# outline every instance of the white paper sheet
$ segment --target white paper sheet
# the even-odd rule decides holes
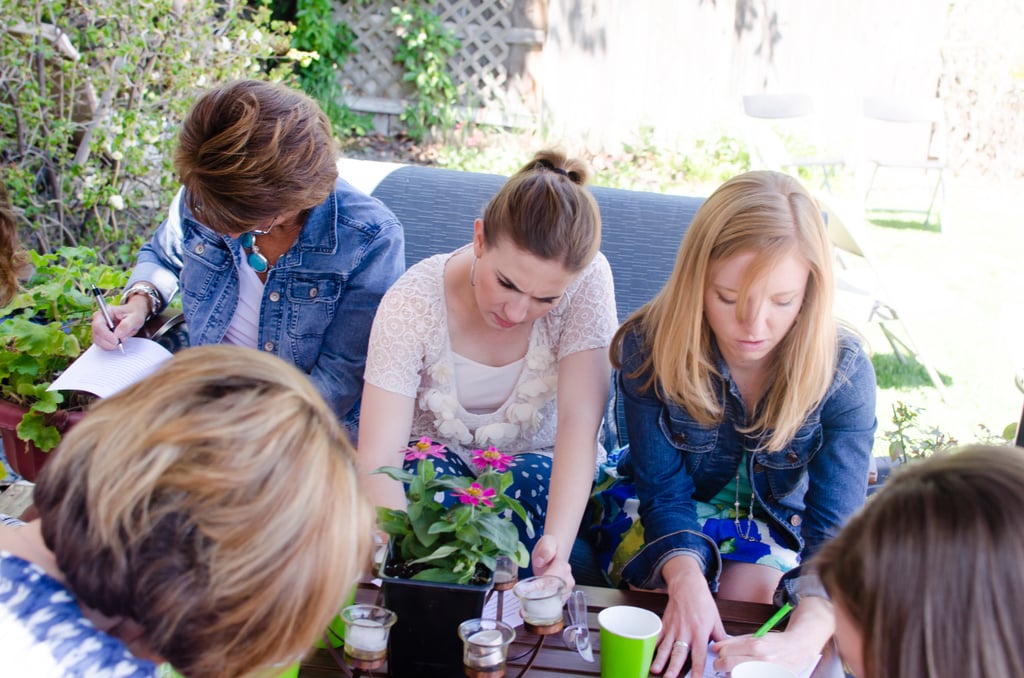
[[[724,672],[719,672],[714,669],[713,662],[719,656],[711,648],[711,643],[709,643],[707,650],[704,672],[699,675],[695,675],[693,671],[688,672],[684,678],[727,678],[728,674]],[[820,653],[810,665],[801,672],[798,673],[798,678],[810,678],[821,658]]]
[[[502,604],[502,621],[512,627],[515,628],[523,624],[520,601],[510,590],[504,591],[504,598]],[[495,619],[497,616],[497,605],[500,592],[495,591],[490,597],[484,608],[482,618]]]
[[[162,362],[173,355],[159,343],[146,339],[133,337],[123,340],[125,351],[123,355],[119,349],[107,351],[94,344],[75,360],[46,390],[81,390],[105,398],[146,377],[158,368]]]

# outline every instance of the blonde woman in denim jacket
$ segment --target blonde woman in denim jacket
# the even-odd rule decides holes
[[[815,575],[800,566],[863,504],[875,426],[875,378],[871,363],[855,337],[837,330],[832,314],[833,278],[829,240],[816,203],[795,179],[777,172],[751,172],[727,181],[701,206],[683,240],[672,276],[661,292],[623,325],[613,343],[613,362],[620,370],[630,448],[619,468],[636,482],[643,545],[622,568],[622,580],[636,588],[667,589],[669,599],[653,670],[671,678],[679,673],[688,655],[702,667],[710,639],[719,656],[715,669],[726,672],[745,660],[768,659],[801,671],[820,652],[835,628],[831,607]],[[797,605],[786,631],[759,638],[726,636],[711,594],[715,589],[722,598]]]

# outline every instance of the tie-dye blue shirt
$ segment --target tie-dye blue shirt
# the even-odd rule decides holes
[[[78,602],[66,587],[39,567],[5,551],[0,551],[0,660],[4,675],[37,677],[146,678],[158,675],[158,666],[152,662],[135,658],[122,641],[99,630],[84,616]]]

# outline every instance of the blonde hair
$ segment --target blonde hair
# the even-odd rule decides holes
[[[372,509],[359,490],[353,450],[333,414],[304,374],[272,355],[234,346],[206,346],[182,350],[150,377],[99,403],[67,435],[41,472],[34,494],[45,539],[76,598],[107,616],[123,616],[142,626],[142,642],[184,674],[227,678],[298,660],[312,645],[342,605],[368,559],[373,526]]]
[[[507,181],[486,207],[483,216],[485,245],[490,246],[505,238],[517,247],[544,260],[560,262],[569,273],[577,273],[588,265],[600,248],[601,220],[597,202],[585,187],[588,176],[586,165],[580,160],[567,158],[560,150],[542,150]]]
[[[1024,532],[1021,528],[1016,501],[1024,494],[1024,449],[976,445],[916,462],[898,471],[812,560],[828,592],[841,604],[863,636],[864,678],[927,676],[934,678],[990,678],[996,676],[1024,676],[1024,638],[1020,623],[1020,606],[1024,596]]]
[[[735,176],[716,190],[698,210],[682,241],[671,276],[657,296],[634,313],[619,330],[612,343],[612,363],[620,367],[621,340],[626,332],[637,329],[649,351],[635,376],[651,374],[646,388],[659,388],[661,395],[680,404],[703,426],[718,424],[725,413],[712,378],[719,377],[713,350],[713,335],[704,313],[704,301],[711,265],[742,253],[755,252],[736,302],[737,313],[742,313],[749,290],[780,258],[794,253],[808,263],[810,274],[798,319],[776,349],[769,368],[771,373],[767,392],[755,420],[743,431],[763,433],[762,447],[769,451],[779,451],[789,443],[811,410],[823,399],[833,378],[837,352],[836,326],[832,317],[833,275],[830,245],[820,211],[809,193],[792,177],[778,172],[758,171]]]

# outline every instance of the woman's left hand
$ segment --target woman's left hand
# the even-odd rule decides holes
[[[560,554],[557,541],[552,535],[544,535],[538,541],[533,550],[531,561],[533,571],[535,575],[551,575],[560,577],[566,584],[565,598],[571,592],[575,585],[568,559],[568,554]]]

